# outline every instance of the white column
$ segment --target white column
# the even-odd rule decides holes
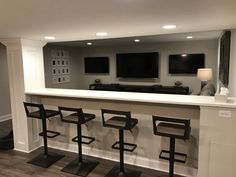
[[[22,48],[23,56],[24,77],[25,87],[25,91],[29,91],[33,89],[41,88],[45,88],[44,66],[43,57],[43,46],[47,43],[43,41],[37,41],[21,39]]]
[[[231,45],[230,54],[231,52],[230,57],[230,64],[229,81],[229,87],[230,95],[235,97],[236,95],[236,76],[235,78],[236,74],[236,30],[232,30],[231,33]]]
[[[20,151],[29,152],[34,149],[40,146],[41,142],[38,136],[34,136],[38,133],[38,125],[33,122],[36,120],[27,119],[23,105],[23,101],[26,101],[25,91],[30,89],[39,88],[45,88],[44,81],[43,58],[43,52],[42,47],[46,44],[40,41],[23,40],[15,38],[13,39],[0,39],[0,42],[7,47],[7,57],[9,77],[10,93],[11,102],[12,118],[14,138],[15,149]]]

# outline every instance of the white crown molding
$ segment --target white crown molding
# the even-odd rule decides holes
[[[16,46],[18,49],[20,45],[21,47],[21,39],[19,38],[0,38],[0,42],[7,47],[12,46],[10,47],[15,46]]]

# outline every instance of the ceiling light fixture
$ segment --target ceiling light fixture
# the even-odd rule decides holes
[[[183,54],[180,56],[185,57],[187,56],[187,54]]]
[[[97,32],[96,35],[99,36],[106,36],[107,34],[107,32]]]
[[[176,25],[167,25],[163,26],[163,29],[175,29],[176,27]]]
[[[194,37],[192,36],[187,36],[187,39],[192,39]]]
[[[45,36],[45,39],[50,40],[55,40],[55,37],[51,36]]]
[[[135,39],[134,42],[140,42],[140,39]]]
[[[88,42],[87,45],[92,45],[92,43],[90,42]]]

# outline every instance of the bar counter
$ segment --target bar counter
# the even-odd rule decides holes
[[[118,151],[112,150],[111,145],[118,139],[118,135],[117,131],[102,127],[101,116],[101,108],[130,111],[133,117],[138,118],[139,122],[136,128],[132,132],[126,132],[125,136],[127,141],[138,145],[137,150],[133,153],[125,153],[125,160],[126,163],[158,170],[168,171],[168,162],[158,159],[159,152],[163,149],[168,149],[168,138],[157,137],[153,134],[152,121],[152,115],[191,119],[191,126],[192,128],[190,140],[186,142],[178,140],[176,143],[176,151],[188,154],[188,159],[186,164],[176,163],[175,170],[177,174],[188,176],[207,177],[222,177],[227,170],[227,177],[234,177],[236,174],[233,164],[236,154],[236,131],[235,127],[236,123],[236,107],[235,98],[229,98],[227,103],[219,103],[215,102],[214,97],[206,96],[180,95],[139,93],[103,91],[77,90],[69,89],[38,89],[26,92],[27,101],[31,102],[44,104],[46,108],[57,109],[57,106],[80,107],[87,112],[96,114],[96,119],[88,124],[88,128],[83,127],[83,132],[88,135],[95,137],[97,142],[90,146],[84,146],[84,153],[89,155],[116,161],[120,160]],[[48,126],[51,129],[59,132],[63,135],[49,142],[50,147],[77,152],[77,146],[70,141],[76,134],[76,126],[63,124],[59,118],[50,122]],[[37,134],[41,129],[40,124],[36,122],[32,122],[32,129],[30,130],[34,138],[34,142],[37,141]]]

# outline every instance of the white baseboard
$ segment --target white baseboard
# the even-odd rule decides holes
[[[0,122],[1,122],[12,119],[12,115],[11,114],[7,114],[7,115],[0,116]]]
[[[151,169],[167,172],[168,172],[168,162],[163,162],[156,160],[152,160],[144,157],[140,157],[134,153],[126,153],[125,156],[125,163],[132,165],[138,166]],[[83,154],[108,160],[115,161],[119,161],[119,153],[97,149],[91,147],[83,146]],[[77,145],[75,144],[68,144],[60,142],[54,141],[49,140],[48,143],[51,148],[77,153],[78,149]],[[176,174],[190,177],[196,177],[197,175],[197,169],[185,166],[181,166],[177,164],[175,164],[175,172]]]
[[[41,146],[37,147],[34,147],[36,148],[32,149],[29,151],[16,148],[14,148],[14,151],[17,151],[25,153],[30,153],[41,147]]]

